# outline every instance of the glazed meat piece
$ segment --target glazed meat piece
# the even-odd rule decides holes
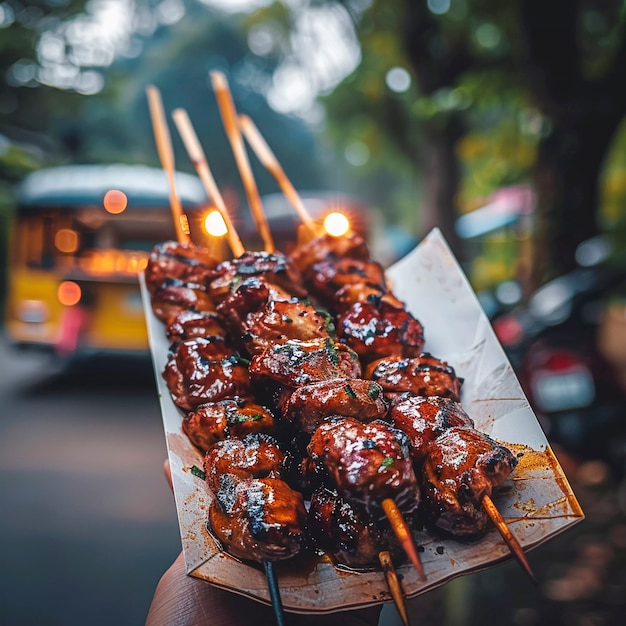
[[[258,277],[252,277],[242,281],[233,289],[231,293],[222,300],[216,308],[228,326],[233,329],[236,334],[241,334],[240,330],[243,326],[248,315],[261,309],[270,302],[278,300],[288,302],[298,300],[284,290]]]
[[[439,396],[412,396],[393,406],[390,413],[390,417],[393,424],[408,435],[411,445],[411,454],[415,462],[421,461],[425,455],[428,444],[450,427],[459,427],[474,428],[474,422],[456,401]]]
[[[216,269],[217,277],[210,282],[210,291],[216,302],[220,302],[229,296],[241,282],[249,278],[256,277],[269,284],[274,285],[294,296],[300,298],[306,297],[306,293],[302,285],[302,278],[296,266],[284,255],[280,253],[255,252],[247,251],[237,259],[221,262]]]
[[[171,344],[182,341],[201,337],[226,336],[226,330],[219,315],[211,311],[183,310],[168,321],[166,328],[166,335]]]
[[[408,438],[403,432],[380,420],[364,423],[355,418],[333,417],[321,424],[312,436],[307,449],[316,470],[321,477],[328,477],[330,484],[337,488],[338,493],[351,503],[363,506],[382,519],[381,501],[391,497],[402,511],[411,512],[417,507],[419,500],[419,488],[410,457]]]
[[[334,295],[332,302],[332,306],[333,310],[337,316],[341,315],[351,308],[354,303],[366,301],[370,298],[381,298],[384,296],[389,302],[393,302],[396,306],[400,307],[404,306],[402,302],[396,298],[388,291],[383,290],[378,287],[364,283],[347,284],[340,288]]]
[[[386,398],[393,402],[394,398],[411,395],[434,396],[448,397],[459,402],[462,379],[457,378],[454,368],[426,352],[418,357],[409,358],[395,357],[384,358],[374,361],[367,366],[365,373],[365,377],[376,381],[383,387]]]
[[[269,477],[280,478],[285,468],[287,458],[284,452],[280,449],[277,441],[269,435],[260,433],[246,435],[243,439],[227,439],[218,442],[209,449],[205,456],[204,463],[207,486],[215,493],[220,490],[222,478],[227,475],[233,475],[240,480]]]
[[[348,417],[354,417],[364,422],[385,418],[388,410],[388,404],[384,399],[381,387],[376,382],[360,379],[351,379],[341,378],[325,381],[321,381],[298,387],[291,395],[284,408],[284,417],[292,422],[296,423],[301,430],[310,434],[329,416],[338,415]]]
[[[268,379],[293,389],[313,382],[338,378],[359,378],[361,372],[357,355],[350,349],[329,339],[317,339],[306,341],[292,339],[283,343],[271,345],[262,353],[253,357],[250,363],[249,369],[251,377],[257,380]]]
[[[274,344],[282,343],[290,339],[309,340],[331,338],[329,330],[334,330],[331,319],[327,314],[317,311],[313,306],[297,300],[287,302],[270,300],[257,311],[249,313],[236,328],[231,322],[231,329],[236,336],[241,337],[242,347],[251,355],[262,353],[265,349]]]
[[[152,310],[158,319],[166,323],[184,310],[215,311],[215,306],[205,287],[199,284],[183,282],[177,279],[166,279],[160,286],[152,292],[151,301]]]
[[[309,278],[314,265],[322,261],[349,258],[367,261],[370,257],[367,245],[363,238],[355,233],[350,233],[340,237],[336,237],[326,234],[319,236],[304,244],[297,247],[290,258],[307,280]]]
[[[424,345],[423,326],[404,306],[397,307],[392,299],[371,297],[363,301],[354,303],[337,321],[337,336],[355,351],[365,363],[385,357],[416,357],[421,354]]]
[[[351,569],[371,569],[380,567],[378,555],[383,550],[389,551],[395,564],[400,564],[405,558],[404,552],[391,529],[383,524],[376,524],[365,515],[339,496],[336,491],[321,486],[313,494],[310,501],[309,515],[312,534],[320,547],[324,549],[338,566],[344,566]]]
[[[187,340],[178,345],[175,351],[170,357],[162,374],[175,404],[181,408],[189,411],[205,403],[214,402],[231,397],[250,395],[250,381],[246,364],[226,346],[223,338],[212,337]]]
[[[209,522],[213,534],[227,552],[238,558],[260,562],[285,560],[293,557],[300,553],[306,545],[307,535],[305,530],[307,517],[302,495],[292,489],[282,479],[272,478],[250,479],[240,481],[231,475],[226,475],[222,480],[221,488],[212,499],[209,508]]]
[[[160,288],[166,279],[176,279],[182,282],[198,284],[204,287],[211,278],[214,268],[218,265],[219,261],[213,257],[207,249],[196,245],[180,243],[173,241],[166,241],[155,246],[151,252],[144,274],[147,288],[152,292]]]
[[[383,268],[379,263],[367,260],[353,259],[348,257],[334,260],[326,260],[318,262],[311,268],[310,275],[307,285],[310,292],[324,303],[332,302],[337,291],[346,285],[352,285],[356,284],[367,285],[383,291],[387,289]]]
[[[255,403],[254,401],[242,398],[230,398],[227,399],[200,405],[196,410],[189,413],[183,418],[182,429],[192,443],[205,452],[219,441],[232,438],[241,438],[252,433],[273,433],[276,428],[275,418],[268,408]]]
[[[517,457],[506,447],[498,443],[485,434],[473,429],[455,427],[445,431],[427,446],[422,472],[423,506],[427,520],[440,528],[455,535],[474,535],[485,530],[488,522],[488,517],[481,505],[483,495],[489,495],[505,481],[517,465]]]

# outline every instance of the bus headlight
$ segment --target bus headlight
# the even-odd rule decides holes
[[[333,211],[325,216],[323,224],[326,232],[330,235],[336,237],[340,237],[348,233],[350,229],[350,222],[345,214],[337,211]]]

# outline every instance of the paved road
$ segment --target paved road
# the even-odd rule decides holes
[[[0,620],[2,626],[142,625],[158,578],[180,550],[175,508],[162,473],[165,445],[151,366],[149,360],[93,360],[63,374],[49,359],[33,353],[15,352],[0,342]]]

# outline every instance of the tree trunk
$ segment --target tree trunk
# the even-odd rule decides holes
[[[576,266],[575,256],[577,245],[598,233],[599,225],[597,220],[600,188],[600,173],[608,150],[621,118],[617,113],[598,115],[591,103],[587,103],[588,114],[576,124],[568,124],[555,127],[548,138],[541,143],[536,168],[536,183],[539,197],[537,250],[533,279],[534,284],[540,284],[552,275],[558,275],[569,271]]]
[[[433,124],[424,124],[420,159],[421,175],[425,183],[425,199],[419,210],[418,224],[422,235],[427,234],[433,227],[439,227],[455,255],[461,261],[466,260],[462,243],[455,230],[456,212],[456,200],[461,178],[461,169],[456,150],[457,141],[463,136],[463,127],[460,119],[451,118],[445,127]]]

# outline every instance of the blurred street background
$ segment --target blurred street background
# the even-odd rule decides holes
[[[259,242],[211,87],[210,72],[220,70],[228,79],[238,111],[252,117],[315,217],[337,208],[368,238],[374,257],[387,266],[405,254],[434,227],[440,228],[471,282],[587,515],[583,522],[529,554],[540,585],[533,588],[514,562],[464,577],[413,601],[417,624],[428,625],[613,626],[626,622],[626,97],[622,76],[626,58],[626,4],[621,0],[522,0],[507,3],[481,0],[0,0],[0,373],[0,626],[142,625],[156,583],[181,548],[174,505],[161,471],[166,451],[136,277],[154,243],[173,236],[167,184],[156,151],[146,97],[148,85],[159,87],[167,114],[179,106],[187,110],[245,245]],[[224,252],[224,241],[210,235],[204,220],[211,207],[177,134],[171,129],[180,194],[189,211],[193,238]],[[256,181],[280,248],[289,246],[296,223],[273,178],[251,157]]]

